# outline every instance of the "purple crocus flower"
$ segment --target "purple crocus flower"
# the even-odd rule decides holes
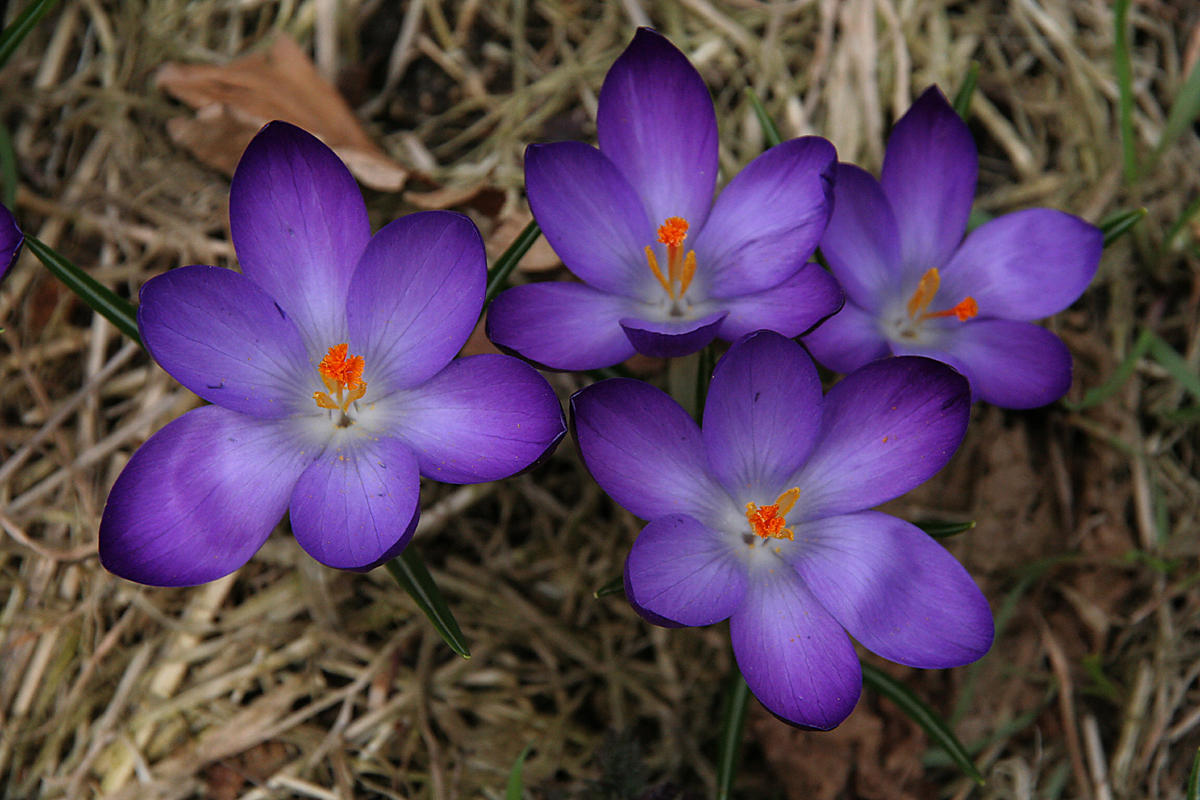
[[[1104,239],[1099,229],[1072,215],[1044,207],[1015,212],[981,225],[964,238],[975,190],[979,158],[968,128],[936,87],[930,87],[897,123],[889,140],[880,181],[852,164],[837,165],[834,212],[820,245],[848,300],[842,310],[804,338],[816,360],[836,371],[847,372],[888,354],[924,355],[951,364],[969,379],[974,397],[1006,408],[1033,408],[1063,397],[1071,383],[1071,355],[1062,340],[1031,322],[1066,309],[1082,294],[1097,270]]]
[[[348,170],[327,146],[294,126],[276,121],[265,127],[248,146],[232,181],[230,204],[231,233],[243,273],[209,266],[180,267],[148,281],[142,289],[137,323],[148,351],[174,378],[212,404],[189,412],[154,434],[133,456],[112,488],[101,524],[98,549],[104,566],[119,576],[150,585],[190,585],[214,580],[240,567],[257,551],[286,510],[299,545],[322,564],[353,571],[366,571],[398,555],[413,534],[419,516],[419,475],[450,483],[472,483],[503,478],[531,465],[558,442],[565,430],[560,404],[546,380],[525,363],[507,356],[483,355],[453,360],[479,318],[485,289],[485,253],[478,231],[465,216],[436,210],[396,219],[372,237],[363,198]]]
[[[608,379],[581,390],[572,399],[573,423],[582,457],[598,483],[616,502],[648,522],[633,545],[625,566],[626,593],[634,608],[650,622],[669,627],[707,625],[729,618],[734,655],[752,691],[773,714],[794,725],[822,729],[835,727],[851,712],[861,691],[861,667],[846,630],[872,652],[912,667],[941,668],[971,663],[990,648],[994,627],[987,601],[964,569],[942,546],[914,525],[870,508],[911,490],[943,466],[961,441],[968,420],[969,392],[965,378],[937,361],[916,357],[879,360],[842,379],[823,399],[817,371],[802,347],[776,333],[761,331],[737,341],[717,364],[700,428],[673,399],[646,384],[628,379]]]
[[[5,205],[0,205],[0,282],[4,279],[19,257],[24,240],[23,232],[19,228],[11,211]]]
[[[554,369],[580,370],[612,366],[637,353],[673,358],[700,350],[716,337],[731,341],[763,327],[796,337],[836,311],[844,300],[834,280],[814,263],[808,263],[829,218],[835,150],[824,138],[808,137],[787,141],[760,155],[729,183],[713,204],[719,162],[715,110],[704,81],[686,57],[660,34],[643,27],[609,71],[599,97],[597,127],[599,149],[574,141],[529,146],[525,158],[526,187],[532,212],[551,246],[582,283],[546,282],[518,286],[502,293],[488,309],[487,334],[499,346]]]

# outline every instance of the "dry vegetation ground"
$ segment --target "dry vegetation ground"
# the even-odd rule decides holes
[[[592,591],[615,575],[638,527],[590,482],[569,442],[537,473],[488,488],[427,487],[427,520],[414,544],[432,567],[472,645],[473,659],[454,657],[383,570],[363,577],[317,568],[282,531],[239,573],[204,587],[172,591],[134,586],[105,573],[96,560],[96,529],[108,486],[139,442],[198,401],[61,287],[27,253],[0,291],[0,789],[3,798],[498,798],[517,754],[532,744],[525,785],[532,798],[711,797],[721,686],[730,662],[725,628],[667,631],[642,624],[620,597],[593,600]],[[376,226],[419,205],[448,204],[473,216],[486,235],[521,222],[521,153],[528,141],[593,137],[596,94],[605,70],[639,24],[655,24],[690,55],[714,91],[722,131],[722,163],[729,174],[762,150],[763,138],[743,91],[755,87],[786,134],[819,133],[832,138],[843,158],[877,170],[889,124],[929,82],[954,91],[972,58],[982,65],[970,121],[982,149],[979,208],[992,213],[1049,204],[1097,221],[1115,209],[1145,206],[1150,215],[1106,252],[1096,283],[1075,307],[1050,322],[1076,354],[1075,400],[1113,375],[1145,328],[1166,339],[1196,374],[1200,358],[1200,224],[1187,216],[1200,188],[1200,143],[1191,129],[1152,161],[1168,109],[1200,49],[1200,7],[1192,0],[1140,0],[1131,9],[1138,179],[1122,176],[1112,10],[1105,0],[725,0],[198,0],[62,0],[0,73],[0,116],[14,139],[21,183],[15,210],[22,225],[130,298],[147,278],[184,263],[233,264],[226,219],[227,180],[169,138],[168,121],[191,113],[154,86],[163,62],[219,64],[264,46],[275,31],[294,35],[345,94],[375,141],[412,173],[407,192],[367,192]],[[1143,357],[1121,389],[1096,407],[1013,413],[980,406],[960,455],[931,485],[892,505],[908,518],[978,519],[978,528],[951,543],[991,598],[1002,629],[992,653],[976,666],[938,673],[887,667],[952,721],[990,782],[973,788],[893,705],[867,692],[852,718],[832,734],[798,733],[753,707],[736,795],[747,798],[1180,798],[1200,739],[1200,553],[1197,403],[1157,361]],[[553,376],[565,398],[580,378]]]

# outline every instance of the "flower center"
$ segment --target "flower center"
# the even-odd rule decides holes
[[[937,268],[931,268],[922,277],[913,295],[907,303],[907,309],[910,320],[915,323],[934,318],[957,317],[959,321],[966,321],[978,315],[978,308],[976,300],[969,296],[950,309],[936,312],[927,312],[926,310],[936,295],[940,286],[940,277]]]
[[[684,256],[683,245],[689,226],[688,222],[680,217],[669,217],[658,229],[658,241],[666,246],[667,256],[667,271],[665,276],[650,245],[645,248],[649,267],[672,302],[672,315],[679,315],[683,313],[679,303],[694,277],[696,266],[695,254],[690,249]]]
[[[746,517],[751,527],[753,533],[764,539],[770,538],[794,540],[793,531],[786,527],[785,515],[793,508],[801,491],[797,486],[780,495],[774,504],[759,508],[753,501],[746,504]]]
[[[324,409],[341,411],[338,427],[345,427],[353,423],[348,416],[349,406],[364,396],[368,384],[361,379],[365,363],[363,356],[348,355],[348,343],[343,343],[330,348],[318,366],[318,372],[328,392],[315,391],[313,397],[317,406]]]

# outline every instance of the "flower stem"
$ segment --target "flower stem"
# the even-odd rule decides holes
[[[729,800],[731,790],[739,759],[748,705],[751,693],[743,676],[735,663],[732,669],[732,674],[727,684],[723,706],[723,716],[718,751],[716,800]]]
[[[536,221],[531,221],[494,263],[489,275],[485,295],[484,308],[507,286],[508,278],[519,262],[541,235],[541,231]]]

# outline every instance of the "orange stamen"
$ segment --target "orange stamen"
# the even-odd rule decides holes
[[[793,508],[800,493],[799,488],[792,488],[779,496],[774,504],[759,508],[754,502],[746,503],[746,516],[753,533],[764,539],[769,538],[794,540],[794,535],[792,530],[786,527],[785,515]]]
[[[951,309],[935,312],[924,311],[932,302],[937,293],[940,286],[940,276],[936,268],[930,268],[922,277],[914,293],[906,305],[910,319],[922,320],[936,318],[956,317],[961,321],[966,321],[978,315],[978,306],[974,298],[968,296]]]
[[[670,297],[675,298],[670,284],[667,279],[663,274],[657,263],[657,260],[650,246],[646,246],[645,251],[647,256],[649,267],[664,289]]]
[[[651,247],[647,246],[646,251],[649,267],[670,298],[674,300],[680,299],[687,290],[695,274],[695,257],[693,251],[688,251],[685,258],[683,245],[690,224],[682,217],[669,217],[657,229],[658,241],[666,247],[667,254],[666,274],[661,270]]]
[[[318,407],[333,410],[340,410],[345,414],[350,404],[364,396],[368,384],[361,379],[366,362],[362,356],[349,355],[347,342],[331,347],[318,366],[318,372],[329,393],[317,391],[313,396]],[[345,390],[350,390],[348,396]]]

